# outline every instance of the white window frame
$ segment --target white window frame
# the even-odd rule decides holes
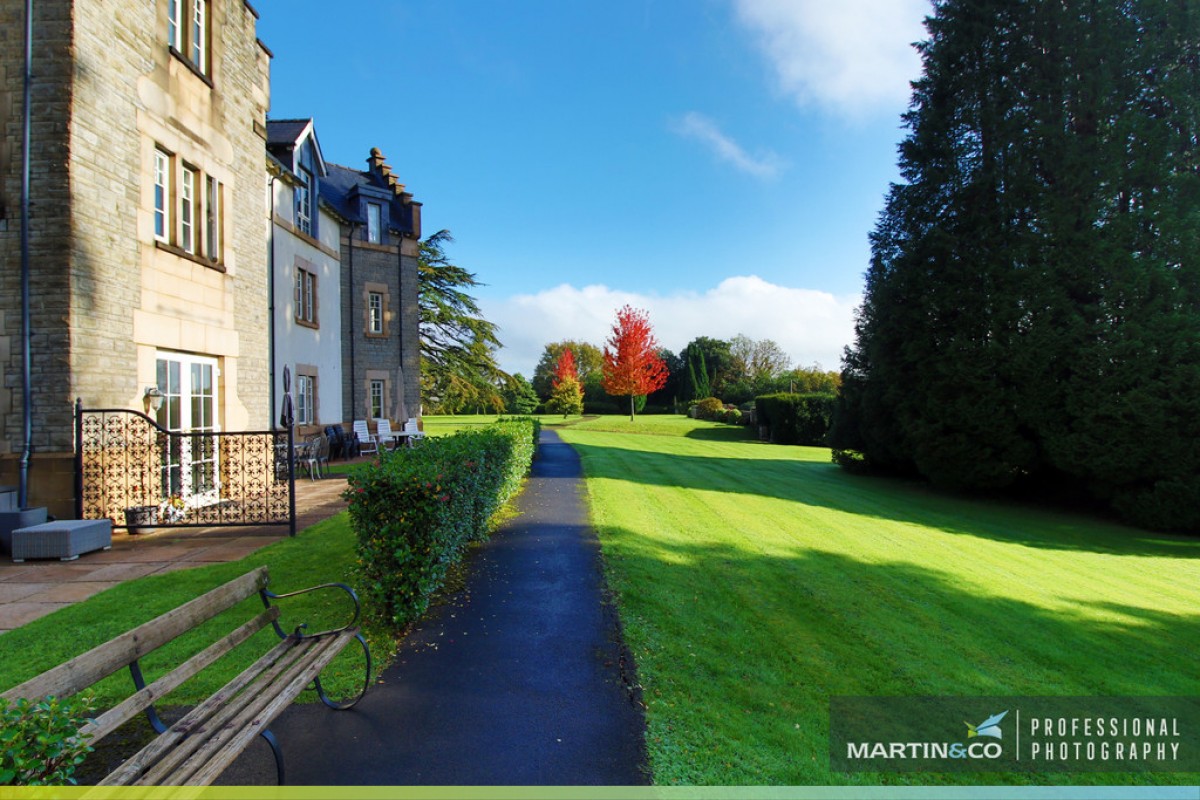
[[[381,232],[382,208],[381,204],[377,203],[367,202],[367,234],[368,242],[373,243],[381,243]]]
[[[297,386],[296,425],[316,425],[315,412],[316,377],[312,375],[297,373]]]
[[[216,358],[158,350],[156,366],[159,378],[158,387],[165,401],[157,413],[157,422],[163,427],[178,433],[220,432],[220,401],[219,384],[220,372]],[[214,436],[183,437],[178,453],[168,449],[163,455],[161,470],[161,486],[164,501],[169,495],[178,494],[192,507],[218,502],[220,498],[220,451]],[[178,385],[163,382],[164,368],[169,376],[171,362],[178,365]],[[208,390],[195,384],[195,375],[207,372],[209,380]],[[195,419],[192,414],[197,406],[208,419]],[[207,477],[208,485],[198,485]],[[178,478],[172,479],[173,471]]]
[[[182,39],[182,26],[181,13],[184,0],[168,0],[168,44],[177,51],[181,51]]]
[[[190,42],[190,59],[195,67],[203,74],[208,75],[208,52],[207,5],[206,0],[192,0],[193,7]]]
[[[299,173],[302,185],[296,188],[296,225],[299,230],[308,235],[312,235],[312,215],[311,198],[313,181],[311,172],[301,166]]]
[[[154,207],[154,236],[156,240],[169,243],[171,235],[171,213],[170,182],[172,158],[170,154],[156,147],[154,153],[153,189],[154,193],[153,203]]]
[[[386,380],[380,379],[371,379],[369,386],[368,401],[369,399],[370,417],[373,419],[383,418],[386,395]]]
[[[205,206],[206,220],[205,243],[207,257],[214,262],[220,262],[222,255],[222,244],[223,188],[221,182],[210,175],[206,177],[206,191]]]
[[[298,266],[296,270],[294,288],[295,320],[315,325],[319,324],[317,313],[317,277],[315,273]]]
[[[190,254],[197,254],[197,205],[196,186],[200,174],[198,170],[185,164],[182,169],[180,189],[180,224],[181,246],[184,251]]]
[[[368,327],[367,332],[374,335],[382,335],[384,331],[384,297],[383,293],[374,291],[368,291]]]

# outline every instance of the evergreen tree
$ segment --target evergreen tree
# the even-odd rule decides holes
[[[1063,4],[1040,0],[944,0],[928,23],[929,39],[919,46],[925,66],[904,121],[910,133],[900,148],[903,183],[892,187],[872,239],[872,258],[854,344],[844,360],[842,400],[832,437],[838,449],[859,451],[873,466],[920,473],[940,484],[961,487],[1003,487],[1023,482],[1083,487],[1137,521],[1161,527],[1200,528],[1200,340],[1200,146],[1200,15],[1186,3]]]

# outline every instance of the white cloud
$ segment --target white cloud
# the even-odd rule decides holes
[[[689,112],[671,126],[676,133],[686,137],[695,139],[706,145],[718,158],[735,166],[739,171],[761,178],[772,179],[778,176],[785,166],[783,162],[774,152],[766,151],[756,156],[752,156],[736,141],[721,131],[715,122],[703,115],[696,112]]]
[[[665,296],[640,294],[597,285],[579,288],[566,283],[534,294],[523,294],[500,300],[481,303],[485,316],[500,326],[500,338],[505,346],[498,355],[503,369],[530,377],[547,343],[569,339],[589,341],[601,347],[611,332],[616,310],[626,304],[647,310],[660,345],[677,352],[698,335],[727,339],[742,333],[754,339],[772,338],[792,357],[794,364],[807,366],[817,362],[827,369],[839,369],[842,349],[853,341],[853,312],[862,300],[859,296],[836,297],[828,292],[775,285],[756,276],[735,276],[704,292],[677,292]]]
[[[910,93],[909,82],[920,75],[920,59],[911,44],[927,37],[922,22],[932,10],[929,0],[734,0],[737,18],[751,32],[773,69],[782,89],[802,106],[815,105],[843,116],[857,119],[882,113],[893,115],[905,109]]]

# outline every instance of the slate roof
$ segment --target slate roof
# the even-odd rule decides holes
[[[312,123],[312,119],[297,119],[269,120],[267,122],[267,146],[286,145],[294,145],[307,126]]]
[[[327,161],[328,174],[321,180],[319,190],[320,198],[327,203],[340,215],[350,221],[361,224],[366,223],[356,196],[356,190],[367,186],[383,192],[378,198],[384,200],[389,212],[388,227],[405,232],[413,232],[412,207],[406,206],[382,177],[369,171],[360,171]]]

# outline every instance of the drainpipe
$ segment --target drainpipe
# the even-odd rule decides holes
[[[397,303],[397,335],[399,347],[399,360],[400,368],[398,376],[401,382],[398,388],[401,398],[401,404],[407,412],[408,405],[404,382],[406,378],[404,359],[404,321],[403,317],[404,307],[403,250],[404,234],[398,231],[397,236],[398,270],[397,283],[398,292]]]
[[[275,294],[275,236],[274,209],[274,185],[280,176],[272,176],[269,182],[269,206],[268,215],[269,233],[268,274],[269,298],[269,365],[270,387],[269,395],[271,428],[274,428],[276,418],[276,329]]]
[[[355,350],[354,319],[354,298],[355,294],[353,245],[354,223],[349,221],[348,243],[349,313],[348,321],[350,374],[350,383],[351,387],[350,398],[351,421],[357,418],[356,391]]]
[[[32,24],[33,0],[25,0],[25,41],[23,97],[23,144],[20,233],[21,253],[22,354],[23,416],[24,441],[19,466],[19,482],[18,503],[21,510],[28,508],[28,476],[32,446],[32,375],[30,287],[31,272],[29,239],[31,119],[32,47],[33,28]]]

